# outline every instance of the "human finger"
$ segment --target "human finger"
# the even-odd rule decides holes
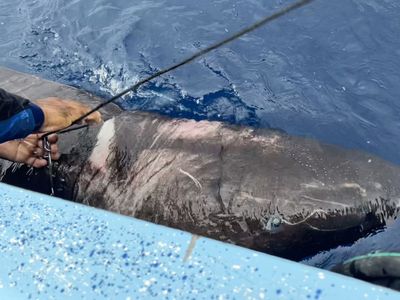
[[[50,144],[56,144],[58,141],[58,135],[56,134],[52,134],[48,136],[47,139]],[[43,141],[42,136],[45,134],[43,133],[39,134],[36,134],[38,138],[37,144],[38,146],[43,148]]]
[[[51,144],[51,157],[53,160],[57,160],[59,159],[61,154],[60,155],[59,149],[57,144]]]
[[[56,134],[52,134],[48,136],[48,141],[52,144],[54,144],[58,142],[58,135]]]
[[[32,167],[37,168],[41,168],[47,166],[47,161],[44,159],[40,158],[36,158],[33,163],[32,166]]]
[[[84,124],[98,124],[102,122],[102,117],[100,112],[96,111],[95,111],[85,118],[83,121]]]
[[[47,161],[42,158],[33,157],[27,161],[26,162],[27,165],[36,168],[41,168],[46,166],[47,165]]]

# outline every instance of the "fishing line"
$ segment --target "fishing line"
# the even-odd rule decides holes
[[[146,78],[141,80],[132,86],[126,89],[102,103],[98,105],[88,112],[84,114],[75,120],[68,126],[62,129],[51,131],[43,135],[43,145],[48,144],[48,136],[55,133],[60,134],[84,128],[88,126],[86,125],[75,127],[73,126],[78,124],[91,114],[131,92],[135,93],[140,86],[160,76],[176,69],[191,62],[200,57],[216,49],[241,37],[246,34],[255,30],[265,25],[270,22],[279,18],[314,1],[315,0],[301,0],[287,6],[280,10],[262,19],[219,42],[217,42],[206,48],[197,52],[191,56],[185,59],[180,62],[169,67],[161,70]],[[48,163],[50,174],[52,171],[51,154],[45,149],[44,149],[48,156]]]

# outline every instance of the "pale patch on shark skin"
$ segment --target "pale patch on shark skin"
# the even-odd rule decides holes
[[[252,195],[249,193],[244,191],[240,191],[236,197],[236,199],[244,201],[252,200],[258,203],[262,204],[267,202],[271,200],[266,198],[260,197],[259,197]]]
[[[96,145],[93,150],[89,158],[89,161],[92,167],[95,169],[105,172],[108,157],[111,151],[111,147],[113,139],[115,136],[115,118],[111,118],[104,123],[99,132],[97,136],[97,140]]]
[[[301,195],[302,198],[309,200],[312,202],[317,202],[321,203],[330,204],[333,206],[344,207],[344,208],[348,207],[348,208],[353,206],[346,204],[345,204],[338,202],[330,200],[326,200],[320,199],[313,197],[305,195]]]
[[[357,183],[351,182],[346,182],[337,186],[333,185],[328,185],[320,181],[315,181],[314,179],[314,181],[307,183],[303,183],[302,182],[301,187],[312,190],[314,189],[329,190],[336,190],[338,186],[341,189],[353,189],[357,191],[361,197],[367,197],[367,190],[361,186]],[[383,187],[378,183],[374,183],[375,187],[379,189]]]
[[[260,145],[265,149],[263,150],[268,149],[269,151],[274,150],[282,149],[284,148],[282,144],[281,143],[281,137],[277,135],[273,134],[275,135],[265,136],[254,136],[251,141]]]
[[[196,140],[205,140],[217,135],[223,125],[219,122],[185,120],[180,122],[182,123],[177,126],[172,121],[172,124],[166,124],[160,127],[159,132],[168,131],[172,130],[170,137],[172,140],[181,139],[198,141]]]
[[[346,188],[357,189],[362,197],[366,197],[367,195],[366,189],[362,188],[359,184],[355,183],[344,183],[340,186]]]
[[[283,199],[270,199],[262,197],[258,197],[247,192],[241,191],[236,195],[236,199],[243,201],[251,201],[257,203],[261,205],[265,205],[265,203],[270,203],[277,208],[280,207],[284,207],[287,201]],[[320,199],[306,195],[298,195],[297,197],[308,201],[311,205],[311,206],[303,204],[304,208],[313,209],[317,209],[323,204],[329,204],[332,208],[336,207],[338,209],[349,208],[353,206],[346,204],[330,200],[325,199]]]
[[[171,120],[168,122],[162,122],[157,128],[157,130],[153,137],[152,142],[148,149],[153,149],[157,147],[162,147],[159,144],[160,137],[162,139],[162,143],[172,143],[177,140],[183,140],[189,142],[195,141],[208,140],[213,137],[219,136],[220,129],[224,126],[219,122],[198,121],[192,120]],[[156,122],[152,122],[153,126]],[[166,141],[165,137],[169,137]]]
[[[305,183],[301,183],[300,186],[306,189],[313,189],[320,188],[324,188],[326,184],[323,182],[315,180],[311,181],[313,182]]]
[[[266,135],[258,135],[253,128],[241,128],[240,132],[236,131],[231,128],[224,126],[221,134],[224,145],[235,144],[241,144],[245,143],[250,145],[254,144],[255,147],[262,149],[264,153],[269,153],[274,152],[281,151],[285,148],[282,142],[282,137],[277,134],[273,133]]]

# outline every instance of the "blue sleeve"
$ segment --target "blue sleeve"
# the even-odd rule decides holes
[[[7,141],[26,137],[28,135],[39,130],[44,122],[44,114],[40,107],[30,102],[27,107],[21,111],[7,119],[0,121],[0,143],[3,143]]]

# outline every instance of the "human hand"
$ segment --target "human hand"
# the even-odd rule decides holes
[[[40,134],[32,134],[23,139],[9,141],[4,143],[0,144],[0,157],[14,162],[23,163],[36,168],[40,168],[47,165],[47,160],[43,158],[44,153],[43,148],[43,143]],[[60,155],[57,144],[58,139],[57,135],[53,134],[48,137],[48,140],[50,144],[51,152],[51,158],[55,160],[59,159]]]
[[[79,102],[72,100],[67,100],[54,97],[49,97],[51,98],[40,99],[33,102],[41,108],[44,113],[45,119],[43,124],[41,128],[40,127],[40,132],[48,132],[62,129],[67,127],[71,125],[73,121],[91,110],[89,107]],[[83,120],[81,124],[91,124],[100,123],[102,120],[101,114],[98,112],[94,112]]]

